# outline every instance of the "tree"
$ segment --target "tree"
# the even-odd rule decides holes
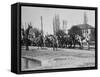
[[[62,37],[67,34],[62,30],[59,30],[56,32],[56,36],[58,37]]]
[[[37,28],[33,28],[33,32],[35,33],[35,37],[39,37],[37,36],[41,35],[41,30],[40,32]]]
[[[29,32],[32,27],[31,25],[28,25],[28,27],[25,31],[25,40],[26,50],[29,50],[28,44],[29,46],[29,42],[28,35],[29,37]]]
[[[25,29],[21,28],[21,44],[24,45],[24,39],[25,33],[24,35],[24,30]]]
[[[80,28],[77,26],[72,26],[68,33],[69,35],[73,36],[78,35],[82,36],[82,32]]]

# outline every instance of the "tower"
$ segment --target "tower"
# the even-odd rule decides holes
[[[59,15],[55,15],[55,17],[53,19],[53,27],[54,35],[56,35],[56,33],[60,28],[60,22]]]
[[[43,19],[41,15],[41,32],[43,36]]]
[[[63,24],[62,29],[64,31],[66,31],[67,21],[65,20],[63,20]]]
[[[87,21],[87,15],[85,11],[84,14],[84,22],[82,23],[87,24],[88,19]]]

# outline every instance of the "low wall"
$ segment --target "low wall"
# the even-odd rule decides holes
[[[34,68],[42,66],[42,62],[40,60],[28,57],[22,57],[23,61],[22,59],[23,63],[22,61],[23,65],[22,64],[23,68],[24,69]]]

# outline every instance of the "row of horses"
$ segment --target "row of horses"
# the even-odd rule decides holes
[[[83,45],[85,42],[88,47],[89,50],[89,43],[87,39],[81,36],[77,35],[72,35],[74,36],[70,35],[60,36],[50,35],[42,36],[44,35],[40,35],[37,37],[29,39],[31,38],[24,38],[23,36],[21,43],[23,44],[21,45],[26,45],[27,43],[28,46],[31,45],[39,47],[37,48],[42,47],[40,48],[45,47],[53,47],[53,50],[56,50],[58,48],[74,48],[79,47],[81,50],[83,47]]]

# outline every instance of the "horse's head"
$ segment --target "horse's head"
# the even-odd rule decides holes
[[[82,41],[82,36],[78,35],[75,35],[75,40],[80,41],[78,42]]]

